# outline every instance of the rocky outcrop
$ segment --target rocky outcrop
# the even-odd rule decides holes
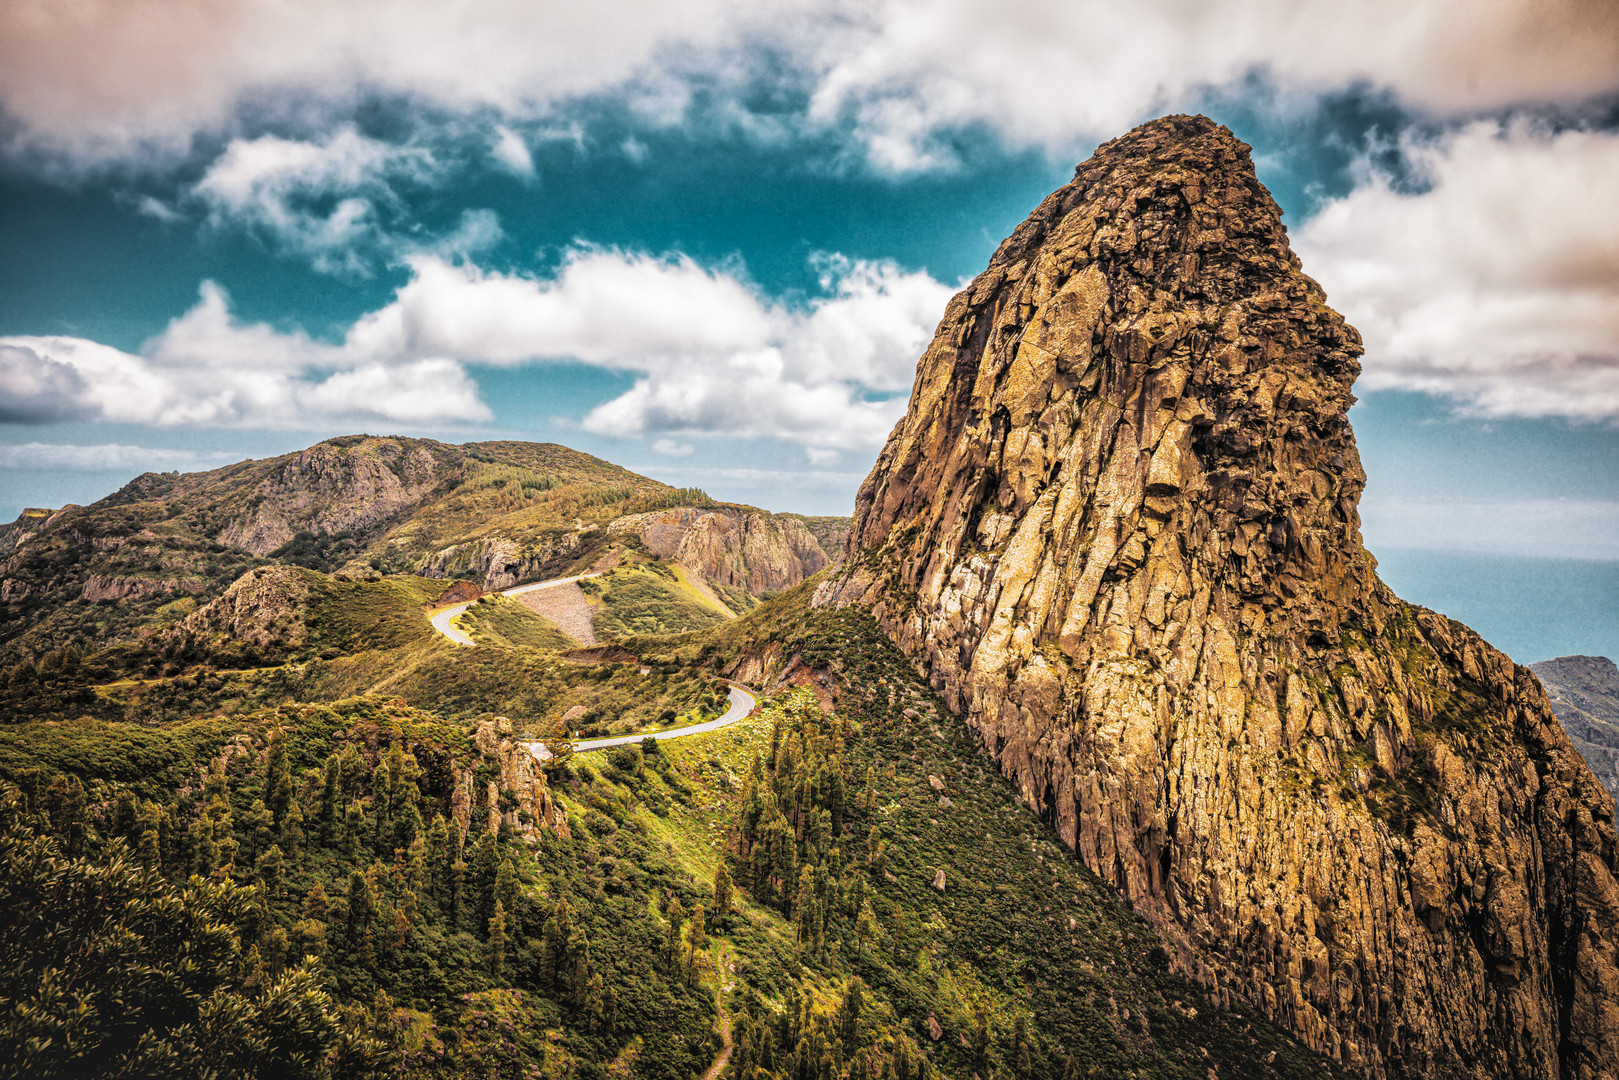
[[[1548,693],[1551,706],[1573,742],[1611,794],[1619,799],[1619,667],[1608,657],[1571,655],[1530,665]]]
[[[313,572],[294,567],[272,565],[257,568],[241,576],[218,598],[185,618],[178,627],[183,634],[205,638],[216,635],[259,647],[274,646],[293,648],[303,644],[307,636],[305,613]]]
[[[452,809],[465,834],[474,812],[485,814],[489,831],[497,831],[503,823],[527,842],[534,842],[541,828],[547,828],[564,837],[571,836],[565,809],[552,798],[547,780],[534,755],[516,739],[512,722],[504,716],[479,722],[474,733],[474,742],[484,760],[494,766],[495,776],[484,781],[480,790],[473,773],[463,770],[457,772]]]
[[[459,469],[451,457],[412,440],[360,437],[326,441],[289,457],[270,475],[259,481],[251,490],[246,507],[220,529],[215,538],[220,542],[262,556],[277,550],[301,532],[333,534],[374,530],[416,506]]]
[[[485,591],[499,591],[520,583],[558,576],[581,552],[590,533],[590,529],[548,533],[522,544],[502,534],[490,535],[448,546],[425,557],[415,566],[415,572],[426,577],[469,577],[479,581]]]
[[[918,369],[910,405],[859,493],[845,570],[818,590],[817,603],[863,603],[972,726],[1033,809],[1179,947],[1179,963],[1223,996],[1244,998],[1318,1049],[1373,1076],[1612,1078],[1619,1070],[1619,862],[1610,800],[1560,729],[1535,678],[1455,622],[1400,602],[1377,578],[1357,532],[1363,475],[1346,415],[1362,345],[1290,252],[1279,210],[1255,177],[1246,146],[1206,118],[1169,117],[1105,145],[1002,244],[985,272],[953,299]]]
[[[796,585],[828,565],[827,556],[802,520],[794,516],[730,509],[680,508],[633,515],[618,519],[609,526],[610,535],[635,535],[654,555],[683,565],[703,579],[742,589],[756,596],[778,592]]]
[[[484,594],[483,590],[471,582],[467,581],[455,581],[437,597],[432,606],[438,606],[475,601]]]
[[[207,588],[206,583],[198,580],[173,578],[159,579],[93,574],[86,578],[80,596],[82,600],[92,603],[100,601],[135,600],[154,596],[180,593],[192,595],[203,593]]]

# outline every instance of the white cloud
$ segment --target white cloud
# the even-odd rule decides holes
[[[667,457],[690,456],[694,451],[694,447],[689,443],[682,443],[670,438],[661,438],[654,441],[652,445],[653,451]]]
[[[615,435],[696,432],[775,436],[825,447],[876,447],[903,412],[915,364],[952,291],[924,273],[907,273],[890,264],[828,258],[821,263],[826,293],[799,310],[768,300],[738,277],[677,257],[659,258],[599,249],[576,249],[551,280],[492,274],[430,258],[413,259],[414,277],[388,306],[358,321],[344,344],[351,356],[394,357],[448,356],[472,363],[509,364],[568,359],[641,375],[627,393],[594,409],[583,421],[587,431]]]
[[[274,136],[233,140],[190,191],[188,197],[206,206],[210,223],[218,227],[241,227],[265,237],[281,250],[311,258],[316,269],[333,273],[364,274],[368,268],[363,252],[388,243],[381,217],[399,205],[392,183],[425,183],[433,177],[438,165],[426,150],[380,142],[345,126],[317,141],[290,140]]]
[[[199,303],[135,354],[83,339],[61,336],[0,338],[0,383],[0,396],[25,403],[36,419],[79,417],[167,426],[227,426],[286,427],[340,421],[385,420],[399,422],[478,420],[490,416],[469,376],[455,361],[429,357],[378,359],[352,356],[299,333],[284,333],[262,324],[245,325],[232,318],[224,292],[210,282],[202,286]]]
[[[1614,177],[1619,176],[1619,134],[1578,131],[1550,132],[1522,122],[1503,126],[1480,122],[1427,143],[1408,138],[1402,150],[1424,191],[1403,193],[1380,176],[1326,207],[1297,233],[1295,244],[1307,271],[1323,283],[1333,304],[1363,333],[1367,345],[1361,387],[1370,390],[1397,387],[1448,395],[1485,414],[1619,418],[1619,201],[1614,198]]]
[[[84,400],[88,391],[83,377],[75,366],[57,360],[21,343],[11,344],[0,342],[0,388],[5,392],[0,401],[0,423],[33,423],[66,420],[86,414],[89,410]]]
[[[697,101],[749,129],[779,133],[783,124],[751,115],[744,102],[760,82],[802,90],[811,104],[799,120],[816,127],[850,127],[870,161],[901,172],[949,163],[948,131],[985,124],[1012,142],[1068,150],[1074,142],[1118,132],[1148,114],[1185,104],[1204,87],[1228,85],[1256,72],[1304,92],[1362,84],[1389,91],[1419,110],[1458,116],[1525,102],[1573,102],[1619,88],[1619,6],[1588,0],[1237,0],[1216,5],[1152,0],[1123,5],[1107,0],[778,0],[740,7],[715,0],[622,0],[610,10],[518,0],[359,0],[222,5],[212,0],[14,0],[0,7],[0,97],[26,145],[83,159],[129,158],[155,146],[183,150],[196,131],[228,131],[246,105],[257,115],[343,113],[368,93],[419,101],[443,112],[542,120],[581,96],[615,94],[644,124],[681,124]]]
[[[227,451],[198,451],[117,444],[80,445],[31,442],[24,444],[0,445],[0,469],[19,470],[53,470],[83,472],[128,472],[183,470],[214,466],[244,459],[245,455]]]
[[[205,282],[198,304],[134,354],[75,337],[0,338],[0,386],[33,417],[79,415],[151,424],[284,426],[319,419],[375,417],[405,423],[479,420],[490,415],[464,365],[575,361],[637,375],[631,390],[589,412],[583,425],[593,432],[623,436],[701,433],[778,437],[809,445],[820,461],[839,448],[875,448],[903,412],[912,372],[952,290],[923,273],[832,256],[819,261],[825,293],[799,308],[766,298],[735,273],[700,266],[691,260],[581,247],[569,254],[553,278],[493,274],[426,253],[409,256],[412,278],[387,306],[357,320],[339,346],[234,319],[222,289]],[[672,438],[659,443],[660,452],[682,452]]]
[[[505,125],[497,125],[493,133],[494,141],[490,151],[490,157],[497,167],[524,180],[533,180],[536,172],[531,151],[520,135]]]

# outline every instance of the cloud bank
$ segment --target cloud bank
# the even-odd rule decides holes
[[[338,345],[235,320],[222,289],[205,283],[198,303],[134,355],[83,339],[58,336],[0,338],[0,385],[21,421],[76,417],[167,425],[290,427],[374,418],[405,424],[481,421],[491,418],[467,366],[509,366],[571,360],[638,376],[628,392],[595,408],[582,421],[588,431],[613,435],[721,433],[780,437],[824,450],[876,447],[902,413],[916,358],[931,335],[951,290],[924,273],[833,256],[818,259],[824,293],[797,307],[770,299],[733,272],[704,267],[687,258],[578,247],[551,278],[492,273],[426,253],[409,257],[413,277],[388,305],[357,320]]]
[[[1417,190],[1401,190],[1379,175],[1323,209],[1298,232],[1294,242],[1307,271],[1323,283],[1331,303],[1363,333],[1366,345],[1361,389],[1404,388],[1448,396],[1483,414],[1619,419],[1619,200],[1614,199],[1614,177],[1619,176],[1619,133],[1550,129],[1521,121],[1476,123],[1427,141],[1408,134],[1402,148]]]
[[[724,121],[778,132],[782,124],[847,131],[874,165],[896,171],[933,167],[949,158],[948,132],[988,124],[1010,142],[1066,150],[1077,140],[1114,134],[1150,113],[1183,104],[1199,91],[1259,74],[1306,93],[1358,84],[1390,92],[1415,110],[1456,116],[1528,102],[1574,102],[1619,89],[1619,7],[1587,0],[1304,0],[1239,0],[1214,6],[1159,0],[1122,5],[1101,0],[875,0],[771,0],[739,8],[712,0],[625,0],[609,8],[485,0],[453,5],[417,0],[220,4],[210,0],[15,0],[0,7],[0,97],[23,145],[76,160],[127,159],[154,149],[183,150],[197,132],[229,132],[250,104],[255,115],[344,114],[366,95],[400,98],[459,115],[495,114],[508,122],[545,119],[570,102],[612,94],[648,123],[681,123],[700,99]],[[788,89],[803,105],[787,118],[766,119],[747,106],[762,85]],[[500,139],[492,152],[521,173],[519,147]]]

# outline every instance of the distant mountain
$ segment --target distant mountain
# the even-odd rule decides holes
[[[25,512],[16,522],[0,527],[0,653],[8,662],[36,659],[71,642],[81,650],[147,635],[177,623],[254,567],[278,562],[361,582],[399,573],[472,581],[490,591],[623,557],[657,557],[683,564],[735,610],[745,610],[761,595],[791,587],[829,562],[806,519],[717,502],[698,489],[677,489],[562,445],[507,441],[452,445],[424,439],[354,435],[328,440],[302,451],[198,473],[144,474],[95,504]]]
[[[1584,756],[1597,776],[1615,797],[1619,799],[1619,667],[1608,657],[1572,655],[1529,665],[1545,687],[1554,710],[1574,744]]]

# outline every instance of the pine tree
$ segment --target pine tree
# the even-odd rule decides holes
[[[452,927],[458,928],[462,927],[466,911],[466,888],[467,864],[458,858],[451,866],[447,891],[448,895],[449,921]]]
[[[488,967],[491,977],[498,982],[503,978],[506,946],[507,942],[506,929],[506,915],[504,907],[497,901],[494,905],[493,912],[488,923],[487,950]]]
[[[684,913],[678,896],[671,898],[669,909],[664,952],[666,963],[672,967],[681,961],[681,948]]]
[[[1025,1016],[1020,1014],[1015,1017],[1012,1038],[1011,1055],[1013,1075],[1019,1080],[1028,1080],[1033,1071],[1031,1046],[1027,1033]]]
[[[970,1049],[975,1067],[982,1073],[987,1067],[990,1038],[988,1017],[983,1005],[975,1006],[973,1014],[973,1024],[970,1045]]]
[[[502,903],[508,911],[514,911],[520,894],[521,884],[511,857],[506,857],[501,860],[493,887],[493,894],[497,902]]]
[[[342,783],[342,768],[340,756],[334,752],[325,762],[321,791],[317,803],[318,821],[323,837],[329,842],[334,838],[339,824],[338,817]]]
[[[359,858],[361,838],[368,833],[366,809],[356,800],[349,803],[345,812],[342,828],[341,851],[345,859],[351,862]]]
[[[733,900],[733,883],[724,858],[719,861],[715,874],[713,886],[712,906],[713,918],[717,928],[730,916]]]
[[[499,853],[494,834],[484,830],[479,836],[473,847],[468,869],[469,887],[477,899],[477,915],[479,922],[486,922],[492,912],[495,901],[495,887],[499,864]]]
[[[843,997],[837,1010],[835,1021],[837,1037],[847,1046],[854,1046],[864,1001],[864,983],[859,977],[853,976],[848,980]]]
[[[281,877],[284,863],[282,852],[279,846],[272,844],[256,860],[254,868],[254,878],[264,891],[266,897],[273,898],[279,894]]]
[[[569,1003],[577,1008],[583,1006],[590,976],[592,972],[589,941],[582,928],[576,926],[569,935],[566,947],[568,969],[567,990]]]
[[[289,935],[284,928],[276,927],[263,937],[261,951],[266,969],[271,977],[278,977],[285,969],[290,946]]]
[[[295,797],[289,803],[281,819],[279,838],[279,845],[289,859],[297,861],[304,839],[304,815],[298,802]]]
[[[801,870],[795,900],[793,906],[796,930],[796,939],[800,945],[813,947],[814,925],[818,907],[815,895],[813,868],[807,864]]]
[[[266,762],[264,788],[264,802],[272,815],[273,825],[279,828],[283,823],[289,808],[294,804],[296,790],[291,775],[284,740],[277,737],[271,744]]]
[[[592,974],[586,986],[584,1010],[587,1015],[590,1029],[594,1031],[603,1028],[606,1012],[604,984],[601,974]]]

